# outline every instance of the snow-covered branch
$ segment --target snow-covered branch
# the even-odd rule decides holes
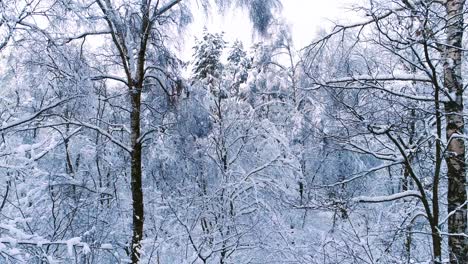
[[[82,126],[96,131],[107,138],[112,142],[124,150],[129,153],[133,152],[132,151],[131,147],[128,146],[116,138],[106,131],[99,127],[85,122],[79,121],[77,121],[67,120],[67,123],[79,126]]]
[[[73,99],[80,97],[82,97],[81,95],[77,95],[77,96],[70,97],[65,99],[59,100],[47,106],[43,107],[39,110],[36,112],[32,114],[9,123],[3,124],[0,128],[0,132],[4,131],[13,127],[21,125],[30,121],[38,117],[43,113],[60,105]]]
[[[371,196],[373,197],[366,196],[362,196],[356,197],[352,199],[354,202],[371,203],[375,203],[388,202],[408,197],[414,197],[421,198],[421,196],[419,192],[418,191],[410,190],[411,191],[407,191],[390,195],[384,196]]]
[[[360,81],[373,81],[377,82],[392,81],[405,81],[428,82],[432,82],[432,79],[424,75],[418,74],[408,74],[398,73],[400,74],[377,75],[373,76],[369,75],[360,75],[348,77],[346,77],[334,79],[327,81],[327,83],[342,83]]]

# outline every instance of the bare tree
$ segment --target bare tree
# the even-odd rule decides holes
[[[144,205],[142,183],[143,176],[142,167],[142,156],[143,142],[149,135],[158,131],[153,129],[142,130],[141,122],[142,116],[142,94],[148,83],[156,83],[156,86],[166,91],[171,90],[170,86],[176,86],[176,80],[167,78],[164,67],[160,67],[155,59],[163,49],[164,25],[172,24],[177,27],[182,26],[189,14],[189,10],[185,0],[158,1],[144,0],[138,3],[122,3],[118,1],[104,0],[96,0],[85,4],[82,8],[96,4],[103,17],[104,23],[99,30],[81,33],[64,38],[65,42],[81,39],[91,35],[108,35],[115,49],[112,53],[119,61],[116,69],[121,72],[123,76],[111,76],[107,74],[96,76],[96,80],[104,79],[118,81],[126,86],[129,102],[129,142],[127,148],[122,144],[117,144],[130,154],[130,169],[133,217],[132,240],[130,249],[132,263],[138,263],[141,255],[141,241],[144,235]],[[271,8],[276,7],[276,1],[256,1],[252,2],[236,1],[218,2],[227,6],[234,4],[247,7],[251,12],[255,26],[262,31],[267,27],[272,17]],[[100,130],[91,126],[86,127],[100,131]]]
[[[389,2],[371,1],[369,7],[359,7],[355,9],[364,12],[371,18],[347,26],[337,25],[332,32],[311,45],[308,50],[310,70],[328,45],[333,45],[334,38],[341,40],[346,60],[341,71],[333,73],[325,73],[316,84],[327,89],[357,93],[357,100],[336,98],[356,121],[341,119],[349,129],[347,136],[336,138],[345,144],[346,148],[359,153],[364,153],[386,162],[378,170],[403,164],[403,181],[409,176],[416,189],[409,191],[405,183],[404,192],[375,198],[357,198],[362,202],[382,202],[416,195],[422,204],[431,230],[433,259],[437,263],[442,263],[442,236],[448,236],[451,263],[465,263],[467,254],[466,227],[467,219],[466,212],[465,137],[463,133],[463,89],[461,73],[462,52],[464,1],[449,1],[432,1],[413,2],[405,1],[393,1]],[[446,218],[442,220],[440,195],[446,187],[440,185],[446,172],[448,180],[448,212]],[[423,170],[414,162],[429,162],[421,159],[421,155],[428,157],[432,162],[430,171]],[[380,102],[378,107],[371,101],[359,98],[365,98],[364,94],[372,96]],[[401,120],[408,119],[410,126],[400,122],[395,116],[401,116]],[[313,79],[318,80],[314,72],[310,71],[309,76]],[[442,140],[444,126],[446,130],[446,141]],[[442,231],[448,219],[447,234]],[[363,136],[361,128],[367,130],[368,136]],[[447,165],[447,173],[443,167],[444,158]],[[429,178],[432,184],[426,184]],[[445,15],[437,17],[436,13]],[[428,129],[434,133],[427,133]],[[348,182],[354,178],[343,181]]]

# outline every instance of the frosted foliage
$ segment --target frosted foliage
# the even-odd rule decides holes
[[[215,0],[216,3],[221,6],[222,9],[226,9],[228,7],[232,5],[239,6],[245,8],[249,12],[249,16],[254,27],[260,34],[266,34],[268,28],[275,19],[275,11],[281,8],[281,1],[277,0]]]
[[[248,14],[260,35],[256,44],[248,46],[240,41],[227,42],[222,33],[205,30],[197,35],[191,58],[183,62],[179,45],[195,7],[184,1],[62,0],[0,1],[0,264],[80,263],[85,264],[144,263],[210,264],[251,263],[339,264],[456,264],[465,263],[466,234],[465,145],[463,102],[466,50],[461,33],[466,25],[459,15],[467,12],[460,1],[368,1],[353,9],[363,20],[321,31],[316,41],[305,47],[295,47],[290,27],[280,17],[279,0],[234,0],[198,1],[205,9],[215,2],[225,14],[237,7]]]
[[[220,61],[221,59],[221,54],[226,44],[222,37],[222,34],[213,34],[209,33],[205,30],[202,39],[197,41],[195,48],[194,46],[195,51],[194,56],[197,60],[194,64],[193,73],[195,74],[195,78],[202,80],[206,80],[209,84],[213,78],[219,78],[223,69]]]

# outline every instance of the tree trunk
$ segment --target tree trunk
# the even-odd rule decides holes
[[[140,119],[141,97],[141,88],[135,87],[131,89],[131,144],[132,148],[131,157],[131,186],[132,196],[133,218],[133,230],[131,254],[132,263],[136,264],[139,263],[140,257],[141,241],[143,236],[144,214],[143,194],[142,187],[142,170],[141,166],[142,160],[141,143],[139,142],[140,132]]]
[[[435,264],[441,264],[442,262],[442,240],[438,230],[435,226],[433,226],[431,227],[432,237],[432,244],[433,248],[434,260],[433,260]]]
[[[464,4],[465,0],[447,0],[445,6],[447,14],[447,21],[446,34],[447,42],[444,67],[444,83],[446,88],[452,97],[450,102],[445,103],[446,119],[446,135],[448,143],[446,154],[446,159],[448,170],[448,213],[451,214],[448,220],[448,232],[451,234],[448,239],[451,264],[468,263],[468,239],[460,235],[466,233],[467,223],[467,204],[463,205],[467,199],[466,188],[465,145],[464,138],[455,136],[464,134],[463,103],[463,87],[461,75],[462,53],[462,42],[464,26],[463,13]]]

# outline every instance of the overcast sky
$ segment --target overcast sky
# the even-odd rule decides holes
[[[331,21],[342,20],[352,15],[346,8],[352,0],[282,0],[283,6],[282,15],[291,28],[296,49],[300,49],[311,42],[320,28],[330,28],[332,24]],[[238,10],[235,12],[228,12],[222,15],[217,14],[213,14],[208,18],[201,12],[194,14],[194,22],[190,27],[188,31],[192,35],[186,38],[186,52],[191,53],[191,48],[194,44],[194,37],[200,34],[205,26],[207,27],[210,32],[225,32],[225,39],[230,42],[236,39],[241,40],[248,46],[254,41],[259,39],[252,39],[252,28],[246,10]]]

